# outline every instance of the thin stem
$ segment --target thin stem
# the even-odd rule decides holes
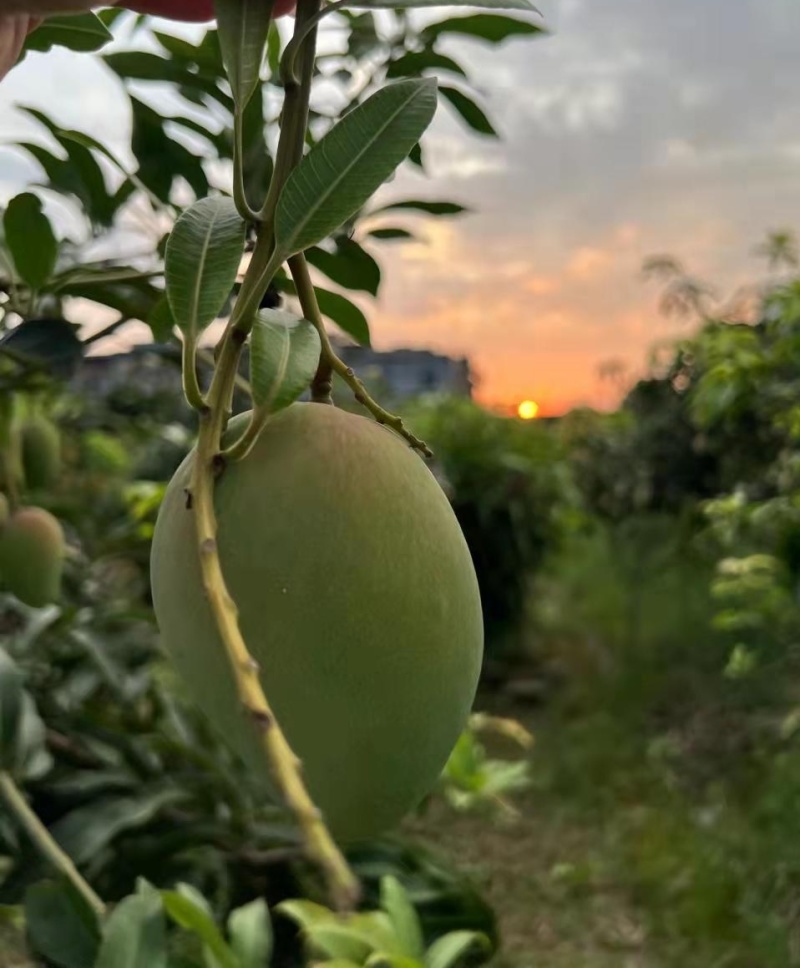
[[[229,447],[222,451],[222,457],[227,462],[237,462],[245,458],[252,449],[270,415],[269,409],[263,408],[255,408],[251,414],[247,428],[241,436]]]
[[[293,39],[302,35],[302,43],[298,42],[297,56],[302,56],[301,75],[299,79],[293,74],[284,78],[285,93],[282,130],[275,161],[273,176],[267,197],[260,213],[261,220],[272,226],[281,192],[292,170],[301,159],[308,121],[309,101],[314,69],[317,31],[315,22],[308,27],[319,11],[321,0],[305,0],[298,4]]]
[[[195,336],[184,335],[182,345],[182,364],[183,390],[187,401],[195,410],[200,410],[206,405],[198,381],[196,362],[196,349],[197,341]]]
[[[203,586],[230,663],[240,701],[256,731],[278,788],[299,822],[309,855],[323,870],[335,905],[344,910],[352,908],[359,897],[359,886],[344,857],[332,838],[319,811],[308,794],[300,773],[300,763],[288,743],[261,687],[258,665],[249,653],[238,623],[238,609],[226,586],[218,553],[217,536],[218,527],[214,505],[215,480],[224,464],[218,449],[226,414],[223,404],[233,381],[238,355],[234,341],[230,340],[224,346],[218,362],[215,389],[209,397],[208,408],[201,416],[200,431],[192,475],[191,491]]]
[[[301,253],[291,257],[288,261],[304,316],[313,323],[319,334],[322,346],[322,358],[330,367],[333,372],[340,376],[353,391],[356,400],[360,403],[371,413],[378,423],[388,426],[404,438],[413,448],[419,450],[425,457],[432,457],[433,453],[425,442],[414,435],[407,429],[402,418],[382,408],[370,395],[364,385],[352,369],[336,355],[324,325],[306,260],[304,255]]]
[[[242,218],[247,222],[255,222],[259,221],[259,214],[250,205],[247,198],[244,180],[243,157],[243,133],[242,129],[243,121],[242,111],[237,107],[234,113],[233,175],[233,198],[238,211]]]
[[[281,58],[280,67],[280,73],[284,84],[293,83],[299,83],[295,69],[296,62],[302,43],[307,37],[311,30],[315,29],[326,16],[350,4],[353,0],[337,0],[320,9],[303,23],[298,31],[297,28],[288,43]]]
[[[30,806],[12,778],[7,772],[0,772],[0,792],[9,809],[17,819],[44,858],[55,868],[62,873],[99,917],[105,917],[106,906],[80,874],[71,858],[64,852]]]
[[[313,402],[332,405],[333,403],[332,392],[333,370],[329,360],[328,360],[321,355],[319,365],[311,385],[311,398]]]

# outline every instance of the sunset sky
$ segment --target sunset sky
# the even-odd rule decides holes
[[[725,293],[763,270],[752,250],[770,228],[800,229],[800,9],[796,0],[541,0],[543,21],[553,33],[545,38],[514,40],[499,48],[473,43],[452,43],[452,51],[470,65],[503,137],[499,142],[467,134],[442,105],[427,141],[431,174],[425,180],[406,170],[382,192],[382,200],[413,194],[459,200],[475,212],[456,220],[418,223],[426,243],[380,248],[385,283],[377,305],[367,303],[376,346],[419,345],[470,357],[479,379],[478,395],[488,403],[511,404],[530,397],[551,414],[578,403],[612,404],[615,390],[598,380],[598,365],[612,357],[626,362],[631,376],[643,369],[652,342],[686,331],[686,324],[659,317],[656,289],[642,281],[639,267],[648,254],[670,252]],[[103,69],[85,59],[60,54],[31,58],[0,86],[0,130],[7,141],[31,129],[12,110],[16,102],[41,104],[66,124],[82,127],[110,143],[125,144],[129,121]],[[19,190],[36,170],[17,154],[0,152],[0,201]]]

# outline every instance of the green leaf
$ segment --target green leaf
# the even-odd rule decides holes
[[[352,959],[360,965],[375,949],[371,940],[358,931],[344,924],[336,923],[311,926],[305,929],[305,934],[313,950],[328,957]]]
[[[321,312],[358,343],[365,346],[371,346],[369,325],[365,315],[355,304],[341,294],[318,287],[314,287]]]
[[[292,919],[300,928],[305,929],[320,924],[336,923],[336,915],[330,910],[319,904],[304,900],[287,900],[276,906],[276,911]]]
[[[71,885],[65,883],[43,882],[28,888],[25,895],[25,916],[28,939],[33,950],[61,968],[86,968],[94,963],[97,956],[100,942],[100,927],[95,913]]]
[[[231,946],[239,962],[239,968],[262,968],[270,964],[273,942],[270,915],[265,901],[260,898],[231,912],[227,925]]]
[[[131,147],[139,165],[136,176],[162,202],[169,203],[174,180],[178,177],[184,177],[199,199],[208,195],[209,184],[200,158],[185,147],[168,136],[165,131],[163,117],[147,105],[134,97],[129,97],[133,116],[133,128]]]
[[[84,864],[94,858],[120,834],[145,825],[151,821],[167,806],[174,804],[185,797],[186,793],[180,790],[167,788],[127,797],[110,797],[76,809],[57,821],[50,830],[53,836],[78,865]]]
[[[351,290],[360,290],[368,292],[372,295],[377,295],[381,279],[381,270],[376,260],[356,242],[350,239],[344,238],[336,240],[335,251],[331,253],[318,247],[313,247],[306,252],[307,261],[338,285]]]
[[[402,210],[415,211],[436,216],[454,216],[470,212],[468,208],[456,202],[444,201],[434,201],[413,199],[394,202],[368,212],[370,216],[389,211]]]
[[[305,156],[287,181],[279,201],[276,214],[276,248],[287,257],[320,242],[355,213],[395,170],[419,139],[433,118],[436,105],[436,82],[432,78],[397,82],[382,89],[351,111]]]
[[[164,295],[154,306],[146,321],[151,330],[153,338],[156,343],[168,343],[171,337],[175,326],[175,320],[169,304],[168,298]]]
[[[298,398],[310,384],[318,367],[321,349],[320,337],[312,323],[304,319],[299,319],[279,310],[264,309],[258,313],[251,335],[250,370],[251,388],[255,405],[259,410],[274,413],[288,406]]]
[[[17,753],[17,744],[21,719],[24,690],[22,673],[4,650],[0,647],[0,769],[9,771],[15,767]]]
[[[498,134],[485,113],[474,101],[460,90],[447,86],[441,86],[440,90],[442,95],[447,99],[470,128],[481,134],[498,138]]]
[[[471,16],[450,18],[427,26],[423,33],[423,41],[429,44],[443,35],[458,35],[481,39],[496,45],[513,36],[545,34],[545,29],[537,24],[504,16],[489,14],[476,14]]]
[[[161,895],[165,909],[170,918],[180,927],[198,937],[222,968],[239,968],[236,957],[226,942],[211,916],[192,899],[177,891],[163,891]]]
[[[466,78],[467,74],[461,66],[450,57],[430,49],[417,52],[407,52],[397,59],[389,63],[386,76],[390,79],[402,77],[413,77],[420,76],[424,70],[445,70]]]
[[[238,110],[242,111],[248,102],[260,80],[260,73],[270,26],[273,3],[269,0],[215,0],[215,11],[217,19],[219,40],[224,64]]]
[[[403,956],[390,955],[380,952],[371,956],[365,964],[365,968],[424,968],[423,963],[415,958],[411,958]]]
[[[4,214],[4,228],[7,247],[10,251],[18,276],[34,289],[41,289],[50,277],[55,267],[58,253],[58,244],[49,221],[43,212],[40,199],[32,193],[23,193],[11,199]]]
[[[60,379],[67,379],[74,374],[82,358],[83,346],[76,333],[76,327],[65,320],[43,318],[27,320],[5,334],[0,340],[0,355],[7,355],[16,362],[34,369],[46,370],[51,376]]]
[[[411,903],[407,893],[395,876],[382,877],[380,888],[381,894],[381,907],[388,915],[391,920],[394,930],[403,948],[403,953],[413,958],[421,958],[424,952],[424,946],[420,920],[414,907]]]
[[[477,946],[488,948],[489,942],[485,935],[472,931],[456,931],[448,934],[434,942],[427,951],[425,958],[426,968],[453,968],[468,951]]]
[[[369,231],[367,235],[372,237],[381,241],[407,241],[414,240],[417,238],[411,232],[403,228],[397,227],[384,227]]]
[[[31,695],[26,692],[23,696],[17,735],[15,763],[12,773],[24,781],[40,779],[52,768],[53,760],[46,746],[46,728],[41,718]]]
[[[185,335],[195,337],[216,318],[232,291],[243,253],[245,237],[245,226],[232,199],[217,196],[201,199],[181,215],[172,231],[166,248],[165,273],[169,302],[177,325]]]
[[[96,51],[113,39],[113,35],[99,18],[91,12],[49,17],[27,38],[24,50],[29,51],[48,51],[55,46],[65,47],[74,51],[87,52]]]
[[[167,954],[165,920],[161,900],[157,893],[146,892],[127,897],[114,909],[105,925],[101,947],[94,968],[167,968]]]

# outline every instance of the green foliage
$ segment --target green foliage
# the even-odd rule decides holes
[[[514,646],[526,604],[531,579],[561,534],[561,516],[572,500],[572,488],[558,443],[549,428],[493,415],[468,400],[450,399],[423,401],[408,417],[434,450],[443,482],[472,553],[481,590],[488,649],[497,653]]]
[[[273,413],[290,405],[307,389],[317,369],[320,352],[320,336],[309,320],[299,319],[277,310],[261,310],[257,317],[252,334],[250,364],[253,400],[257,409]]]
[[[408,155],[432,120],[436,105],[436,83],[430,78],[396,82],[383,88],[350,112],[305,156],[289,178],[281,195],[276,214],[276,248],[286,257],[316,245],[337,229],[359,210]]]
[[[466,955],[488,946],[488,938],[474,931],[453,931],[439,938],[424,951],[421,925],[407,893],[395,877],[384,877],[381,882],[381,911],[360,913],[342,917],[322,906],[302,901],[283,902],[276,910],[292,919],[299,926],[311,954],[324,960],[318,963],[328,968],[357,968],[364,966],[399,968],[457,968]]]

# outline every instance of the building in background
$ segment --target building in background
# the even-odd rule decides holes
[[[467,358],[453,358],[425,350],[399,349],[384,352],[365,347],[336,342],[336,351],[348,366],[352,367],[369,388],[394,400],[402,400],[432,393],[472,397],[473,379],[470,364]],[[180,353],[176,348],[145,344],[124,353],[94,356],[85,359],[72,382],[73,389],[86,395],[103,396],[127,389],[135,389],[138,395],[147,396],[176,390],[179,384]]]

